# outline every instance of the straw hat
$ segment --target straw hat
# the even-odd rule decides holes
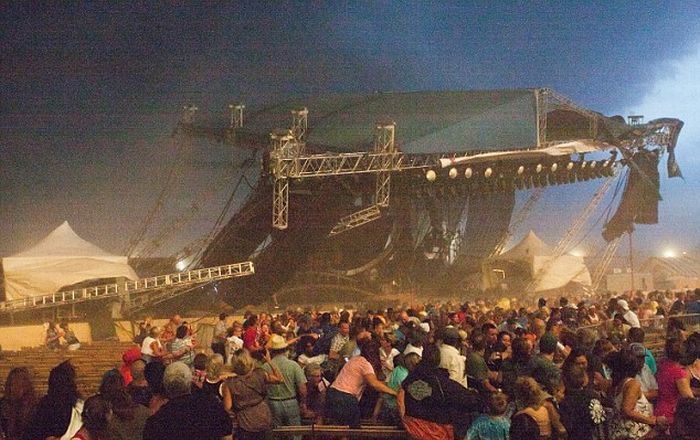
[[[282,336],[275,334],[274,333],[271,337],[270,342],[271,342],[270,349],[275,350],[280,350],[285,349],[289,346],[288,345],[285,338]]]

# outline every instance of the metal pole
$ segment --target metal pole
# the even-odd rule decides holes
[[[631,289],[630,289],[633,294],[635,290],[635,288],[634,267],[633,250],[632,231],[630,231],[629,233],[628,231],[629,249],[629,254],[630,274],[630,278],[631,286],[630,284]]]

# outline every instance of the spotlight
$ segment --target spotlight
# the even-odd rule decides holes
[[[471,178],[473,174],[473,170],[470,168],[466,168],[464,175],[466,179],[470,179]]]
[[[487,178],[491,177],[491,176],[493,172],[492,167],[491,169],[490,167],[486,169],[484,173],[484,176]]]
[[[426,178],[429,182],[433,182],[436,180],[437,176],[435,171],[433,170],[428,170],[426,173]]]
[[[558,168],[558,164],[557,163],[553,163],[551,166],[551,172],[556,172]]]
[[[610,160],[609,158],[608,160],[607,160],[603,163],[603,167],[607,167],[609,166],[611,161]]]
[[[569,171],[573,169],[574,168],[574,164],[573,162],[569,162],[566,167]]]
[[[539,173],[541,172],[543,168],[542,164],[537,164],[536,168],[536,172]]]
[[[521,165],[517,170],[517,174],[520,175],[522,175],[524,173],[525,169],[525,167]]]
[[[451,179],[455,179],[457,177],[458,173],[457,169],[453,167],[453,168],[450,169],[448,174]]]
[[[582,161],[581,166],[582,169],[585,169],[587,164],[586,161]]]
[[[590,166],[591,169],[594,169],[596,167],[597,163],[596,161],[591,161]]]

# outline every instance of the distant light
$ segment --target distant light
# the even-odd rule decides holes
[[[187,263],[183,260],[181,260],[176,263],[176,268],[178,271],[182,271],[187,267]]]
[[[676,258],[676,256],[677,256],[675,251],[671,249],[667,249],[663,251],[663,254],[662,254],[664,258]]]
[[[584,257],[586,256],[584,251],[580,249],[574,249],[568,253],[571,255],[577,257]]]

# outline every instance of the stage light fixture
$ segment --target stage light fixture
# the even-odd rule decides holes
[[[597,163],[596,161],[591,161],[590,166],[591,169],[594,169],[596,167]]]
[[[520,175],[522,175],[524,173],[525,169],[525,167],[521,165],[517,170],[517,174]]]
[[[574,168],[574,164],[573,162],[569,162],[566,167],[569,171],[573,169]]]
[[[428,170],[426,173],[426,178],[429,182],[433,182],[436,180],[437,176],[435,171],[433,170]]]
[[[587,165],[587,162],[586,161],[582,161],[581,164],[581,169],[585,169]]]
[[[486,169],[484,173],[484,177],[487,178],[491,177],[491,176],[493,172],[492,167],[491,169],[490,167]]]
[[[541,172],[543,168],[542,164],[537,164],[536,168],[536,172],[539,173]]]
[[[470,169],[469,167],[465,169],[465,171],[464,175],[466,179],[470,179],[473,175],[473,171],[471,167]]]
[[[556,172],[558,168],[558,164],[557,163],[553,163],[551,166],[551,172]]]
[[[453,168],[450,169],[448,174],[451,179],[455,179],[457,177],[458,173],[457,169],[453,167]]]
[[[603,167],[607,167],[609,166],[611,161],[609,159],[607,160],[603,163]]]

